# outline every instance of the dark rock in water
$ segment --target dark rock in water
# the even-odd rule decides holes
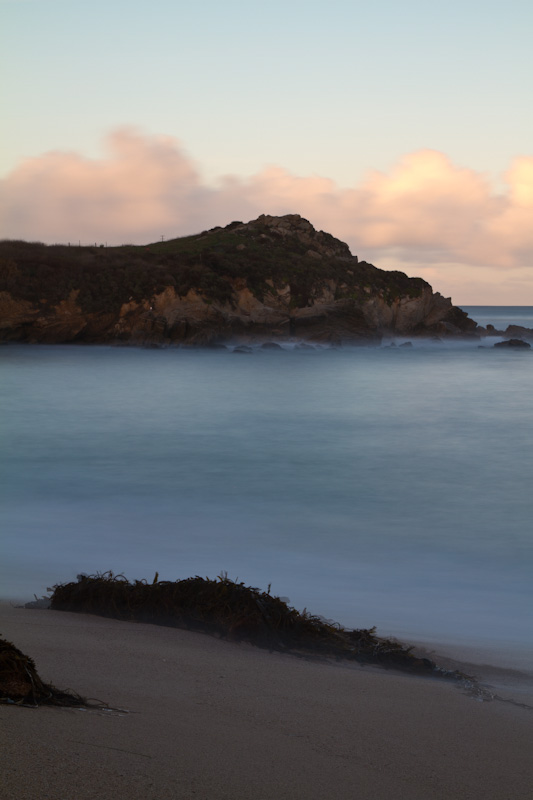
[[[399,345],[399,347],[411,347],[413,346],[411,341],[407,341]]]
[[[513,339],[533,339],[533,329],[528,328],[521,326],[513,325],[509,325],[505,331],[504,335]]]
[[[530,344],[520,339],[510,339],[494,344],[495,348],[531,348]]]
[[[277,343],[273,342],[266,342],[261,345],[261,349],[279,350],[283,350],[283,347]]]
[[[236,347],[233,351],[233,353],[244,354],[250,354],[253,352],[251,348],[247,346],[243,345],[243,346]]]
[[[310,345],[306,343],[301,343],[296,346],[296,349],[303,350],[316,350],[316,348],[312,345]]]

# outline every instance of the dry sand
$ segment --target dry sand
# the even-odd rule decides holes
[[[533,781],[533,711],[503,702],[479,702],[454,685],[373,668],[321,663],[223,641],[199,633],[62,612],[19,609],[0,604],[0,633],[35,660],[41,677],[59,687],[70,688],[130,712],[0,706],[0,797],[4,800],[122,800],[208,799],[213,800],[319,800],[531,800]]]

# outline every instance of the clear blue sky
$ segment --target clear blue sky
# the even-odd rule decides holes
[[[387,172],[406,154],[429,148],[445,154],[454,164],[488,176],[496,192],[504,186],[502,175],[516,156],[533,156],[533,4],[531,0],[430,2],[426,0],[364,0],[290,0],[261,3],[240,0],[192,2],[146,0],[0,0],[2,20],[3,109],[0,175],[8,175],[22,160],[52,151],[74,151],[88,158],[101,158],[103,136],[122,125],[138,126],[147,135],[165,134],[178,138],[208,184],[223,175],[248,176],[273,163],[298,176],[318,175],[332,179],[341,186],[354,186],[372,168]]]
[[[457,163],[498,175],[515,155],[532,153],[533,145],[533,74],[532,65],[533,3],[519,0],[474,2],[333,0],[327,3],[310,0],[261,3],[240,0],[192,2],[125,0],[4,0],[0,3],[3,17],[4,123],[1,169],[4,173],[21,159],[51,149],[72,149],[96,155],[103,133],[120,124],[135,124],[149,131],[177,136],[208,175],[251,173],[267,163],[278,163],[299,174],[320,174],[349,185],[368,168],[387,169],[400,155],[424,147],[443,151]]]

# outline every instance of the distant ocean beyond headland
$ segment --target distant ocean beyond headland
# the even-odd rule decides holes
[[[533,306],[474,306],[460,305],[459,307],[463,310],[480,325],[484,327],[488,324],[492,324],[497,329],[505,330],[510,325],[515,325],[529,328],[533,328]]]

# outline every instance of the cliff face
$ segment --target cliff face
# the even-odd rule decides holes
[[[207,231],[199,235],[143,247],[125,246],[116,248],[49,246],[8,241],[0,244],[0,341],[50,342],[118,342],[147,345],[180,343],[206,345],[218,342],[296,338],[319,342],[353,342],[378,341],[385,335],[466,335],[474,333],[476,324],[421,279],[411,279],[399,272],[385,272],[352,256],[347,245],[319,230],[297,215],[274,217],[263,215],[256,220]]]

